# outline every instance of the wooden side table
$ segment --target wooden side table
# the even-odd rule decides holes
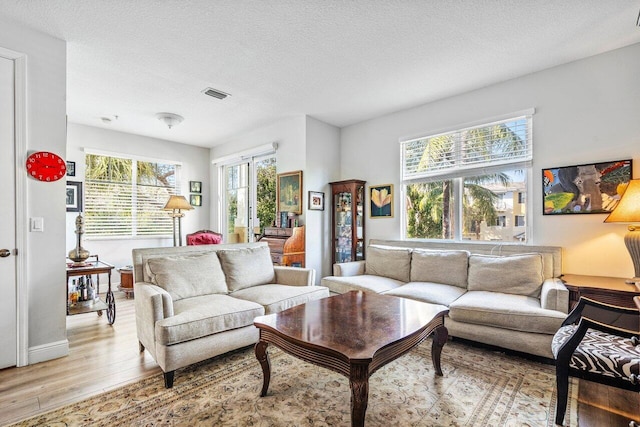
[[[567,274],[561,277],[569,291],[569,310],[571,310],[582,296],[605,303],[624,307],[635,308],[633,297],[640,294],[635,285],[625,283],[625,279],[621,278]]]
[[[125,297],[129,298],[134,296],[133,279],[133,269],[130,266],[124,267],[118,269],[121,278],[121,282],[119,286],[119,290],[125,293]]]

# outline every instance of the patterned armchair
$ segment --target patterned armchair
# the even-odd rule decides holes
[[[556,424],[562,425],[567,405],[569,376],[624,389],[640,392],[640,311],[636,309],[613,306],[582,297],[553,338],[552,349],[556,362],[557,400],[556,411]],[[628,425],[638,425],[634,420]]]
[[[223,235],[219,233],[209,230],[199,230],[186,236],[188,246],[193,245],[199,245],[218,244],[222,243]]]

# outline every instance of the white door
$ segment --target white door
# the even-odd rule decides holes
[[[4,200],[0,204],[0,265],[0,328],[0,369],[17,365],[16,269],[16,258],[15,254],[16,242],[15,213],[15,176],[14,153],[15,147],[14,116],[14,61],[0,57],[0,197]]]

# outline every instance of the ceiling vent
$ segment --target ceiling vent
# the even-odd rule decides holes
[[[224,92],[211,88],[206,88],[203,92],[204,94],[221,100],[224,99],[230,95]]]

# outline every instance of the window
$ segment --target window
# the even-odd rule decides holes
[[[176,194],[179,165],[121,157],[115,157],[93,154],[87,154],[85,158],[86,162],[85,183],[85,237],[146,236],[167,236],[172,234],[171,219],[167,212],[162,210],[170,195]]]
[[[525,225],[525,217],[522,215],[516,215],[515,218],[515,226],[518,227],[524,227]]]
[[[514,118],[401,142],[402,178],[406,200],[403,220],[405,237],[462,240],[477,240],[524,241],[523,229],[514,229],[514,224],[506,219],[526,212],[525,205],[527,186],[527,177],[530,173],[532,154],[531,129],[531,115]],[[514,213],[514,206],[518,203],[518,210]]]

